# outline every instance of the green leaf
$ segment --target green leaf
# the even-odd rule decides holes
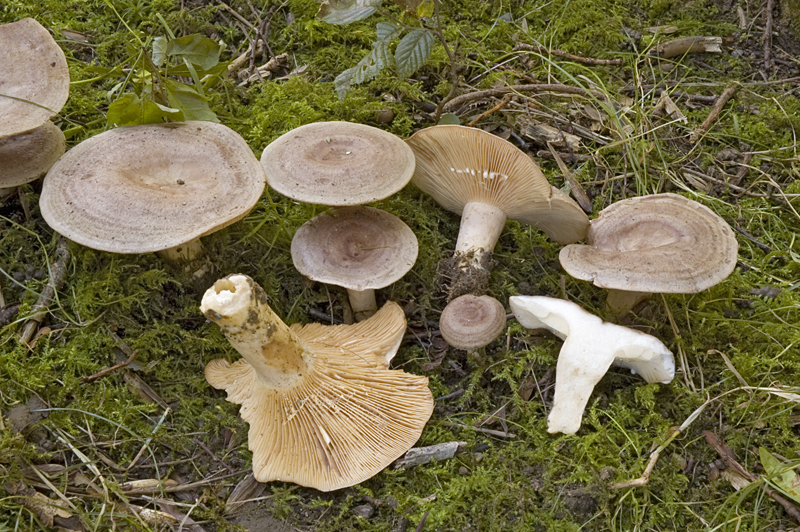
[[[452,113],[443,113],[440,117],[438,125],[460,125],[460,118],[456,114]]]
[[[434,13],[434,5],[433,0],[393,0],[395,4],[399,5],[407,11],[414,14],[419,18],[428,17]]]
[[[351,87],[353,78],[356,71],[357,67],[352,67],[340,73],[334,80],[334,87],[339,100],[343,100]]]
[[[180,110],[167,107],[159,104],[150,99],[141,99],[135,94],[129,93],[124,95],[109,105],[106,116],[109,126],[115,127],[151,123],[160,123],[171,120],[180,120]]]
[[[381,5],[381,0],[323,0],[317,15],[318,18],[328,23],[342,25],[358,21],[368,17]]]
[[[195,120],[199,120],[215,122],[220,122],[216,115],[209,107],[207,100],[195,90],[194,86],[173,80],[168,80],[166,83],[167,95],[170,105],[180,111],[182,115],[181,119],[186,121]]]
[[[168,42],[166,49],[166,54],[172,57],[176,57],[187,60],[198,67],[203,70],[208,70],[216,66],[219,61],[220,47],[216,41],[196,34],[183,37],[172,39]]]
[[[433,32],[427,29],[419,28],[411,31],[402,38],[395,51],[394,57],[399,77],[408,77],[418,70],[430,57],[435,39]]]
[[[160,67],[164,64],[166,60],[167,50],[167,41],[166,37],[160,36],[153,39],[152,46],[152,60],[155,65]]]
[[[760,446],[759,453],[761,462],[768,476],[768,481],[772,483],[788,496],[796,502],[800,503],[800,476],[792,470],[787,470],[787,466],[766,449]]]
[[[390,22],[379,22],[376,26],[377,37],[379,42],[387,43],[393,39],[399,36],[401,32],[400,26]]]
[[[334,81],[335,88],[339,99],[343,99],[352,84],[359,84],[373,80],[381,70],[391,65],[392,61],[391,53],[389,53],[387,43],[380,41],[373,44],[373,48],[356,66],[346,70],[337,76]]]

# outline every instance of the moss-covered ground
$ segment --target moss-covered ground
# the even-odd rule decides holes
[[[729,279],[700,294],[655,296],[630,319],[630,325],[657,336],[677,355],[678,373],[671,385],[647,384],[625,371],[612,370],[592,393],[581,430],[573,436],[546,433],[554,365],[562,342],[548,334],[526,331],[512,319],[503,337],[476,355],[443,349],[433,333],[446,296],[437,276],[437,263],[452,252],[460,220],[411,187],[377,205],[401,217],[419,236],[420,258],[406,278],[380,292],[379,299],[399,301],[420,338],[403,343],[394,366],[429,377],[437,407],[418,444],[465,441],[464,452],[449,460],[405,470],[388,469],[356,487],[330,493],[274,482],[237,512],[225,514],[225,502],[249,470],[246,429],[235,406],[203,379],[204,364],[217,357],[238,358],[217,328],[197,310],[201,294],[219,277],[239,271],[254,277],[265,289],[276,312],[288,323],[318,321],[321,314],[341,318],[343,290],[305,280],[294,270],[288,248],[295,229],[323,208],[296,203],[268,190],[247,218],[203,240],[214,267],[200,279],[151,255],[116,255],[71,244],[66,276],[32,346],[21,345],[17,335],[48,280],[58,241],[36,209],[40,183],[26,186],[0,208],[0,283],[7,303],[20,305],[0,330],[0,531],[45,530],[46,512],[34,509],[32,489],[66,508],[55,524],[86,530],[169,530],[136,509],[177,510],[208,531],[259,530],[362,531],[789,530],[800,525],[764,491],[764,479],[736,492],[702,431],[718,434],[751,474],[763,474],[757,451],[762,446],[796,466],[800,461],[797,407],[800,384],[800,264],[797,133],[800,125],[798,42],[775,8],[770,66],[764,64],[764,5],[753,1],[670,0],[553,2],[466,0],[442,3],[441,20],[460,82],[453,95],[535,81],[598,89],[616,103],[575,95],[520,93],[475,125],[526,144],[554,185],[565,181],[554,161],[536,155],[543,147],[524,137],[522,121],[533,117],[570,133],[577,124],[602,138],[584,141],[575,154],[586,158],[567,165],[592,199],[593,215],[623,196],[675,191],[707,205],[738,230],[739,262]],[[50,29],[67,54],[72,79],[71,98],[56,120],[73,145],[104,130],[110,90],[127,78],[133,31],[143,38],[165,35],[163,19],[177,36],[198,33],[226,43],[221,59],[227,62],[246,49],[256,14],[270,12],[269,43],[273,54],[289,53],[291,67],[278,78],[241,87],[229,77],[210,92],[210,109],[245,138],[256,154],[285,131],[315,120],[347,120],[381,127],[404,138],[432,123],[434,108],[451,90],[453,64],[438,43],[429,62],[409,79],[398,79],[390,69],[338,100],[332,80],[368,53],[385,12],[344,28],[316,20],[316,0],[110,0],[2,0],[0,23],[31,16]],[[502,301],[521,293],[566,297],[601,315],[604,291],[565,275],[558,262],[559,247],[535,229],[509,221],[496,250],[490,293]],[[722,52],[659,60],[647,54],[652,44],[691,34],[723,37]],[[686,421],[683,431],[664,448],[646,485],[621,490],[609,486],[641,476],[652,451]],[[185,490],[133,495],[122,491],[125,481],[170,478]],[[687,138],[708,117],[714,98],[729,86],[738,89],[706,134],[693,144]],[[542,52],[511,51],[517,43],[536,44],[590,58],[621,60],[617,65],[589,65]],[[655,84],[668,89],[687,121],[656,112]],[[138,351],[134,365],[86,384],[79,379],[115,364],[127,348]],[[464,124],[498,104],[499,98],[483,98],[453,110]],[[353,509],[365,504],[375,512],[367,518]],[[727,185],[745,165],[737,188]],[[395,6],[386,6],[391,17],[405,17]],[[502,418],[476,427],[490,413]],[[142,381],[161,399],[146,396]]]

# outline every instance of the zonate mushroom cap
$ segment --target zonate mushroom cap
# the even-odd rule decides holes
[[[20,133],[38,127],[61,110],[67,100],[69,91],[69,73],[65,55],[47,30],[33,18],[26,18],[13,23],[0,25],[0,138]]]
[[[253,456],[253,474],[260,483],[275,480],[292,482],[326,491],[354,485],[373,476],[413,446],[434,409],[427,378],[389,369],[387,361],[397,349],[405,330],[405,315],[397,304],[389,302],[370,318],[354,325],[323,326],[318,324],[285,326],[269,308],[263,290],[247,276],[236,274],[220,280],[204,295],[201,309],[208,318],[219,324],[223,332],[244,358],[231,364],[226,360],[214,360],[206,366],[205,376],[213,387],[226,390],[229,401],[241,405],[241,418],[250,424],[248,440]]]
[[[486,346],[499,336],[505,327],[506,323],[506,314],[503,305],[496,299],[487,295],[479,296],[468,294],[453,299],[442,311],[439,324],[441,335],[449,345],[458,349],[473,350]]]
[[[263,169],[245,141],[234,131],[220,124],[197,121],[191,122],[120,127],[97,135],[72,148],[53,166],[45,177],[40,202],[42,215],[52,228],[66,237],[91,248],[120,253],[139,253],[159,251],[176,247],[222,228],[244,217],[260,198],[264,188]]]
[[[452,125],[441,125],[419,130],[406,141],[416,155],[416,167],[411,183],[432,197],[444,208],[460,215],[467,203],[482,203],[498,208],[509,218],[538,227],[556,242],[564,244],[575,242],[585,237],[589,223],[588,218],[578,205],[565,194],[550,185],[539,168],[530,157],[509,142],[477,128]]]
[[[557,362],[555,392],[552,409],[548,419],[548,432],[575,433],[580,427],[582,415],[592,390],[612,364],[624,367],[641,376],[648,382],[669,383],[674,376],[675,367],[673,354],[655,337],[618,325],[605,322],[571,302],[542,296],[511,296],[509,302],[513,313],[522,326],[531,329],[546,328],[564,340]]]
[[[42,125],[34,129],[8,137],[0,138],[0,188],[16,187],[42,177],[64,153],[66,148],[66,141],[62,130],[48,120]]]
[[[413,231],[396,216],[376,208],[361,206],[339,208],[317,216],[300,227],[293,237],[291,248],[292,259],[298,271],[312,280],[332,284],[354,290],[380,289],[398,280],[410,270],[416,260],[418,252],[418,243]]]
[[[602,211],[597,219],[593,220],[586,239],[587,245],[570,245],[563,248],[558,256],[565,271],[576,278],[589,281],[602,288],[640,292],[671,293],[695,293],[721,282],[734,270],[738,253],[738,245],[733,231],[725,221],[704,205],[676,194],[668,193],[630,198],[617,202]]]
[[[268,145],[263,151],[261,159],[269,186],[284,196],[307,203],[335,206],[359,205],[383,199],[402,189],[410,180],[414,170],[414,155],[401,139],[390,133],[367,125],[344,122],[317,122],[298,127],[286,133]]]

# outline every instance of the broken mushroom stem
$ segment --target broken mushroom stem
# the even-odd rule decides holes
[[[455,252],[460,259],[459,264],[462,268],[473,267],[482,268],[481,254],[492,252],[504,227],[507,216],[502,209],[488,204],[477,202],[469,202],[464,207]]]
[[[639,304],[650,297],[653,293],[649,292],[630,291],[615,289],[609,289],[607,295],[606,304],[606,308],[614,318],[620,318]]]
[[[297,336],[274,312],[267,303],[267,297],[262,288],[247,276],[233,275],[217,281],[211,290],[207,291],[202,300],[201,310],[208,319],[218,324],[232,345],[254,369],[261,383],[271,388],[282,389],[293,387],[308,373],[313,360]]]

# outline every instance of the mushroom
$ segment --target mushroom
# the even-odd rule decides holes
[[[61,129],[48,120],[43,125],[28,131],[0,139],[0,198],[4,198],[21,185],[33,181],[46,174],[49,168],[64,154],[66,147],[65,137]]]
[[[556,242],[564,244],[584,239],[589,222],[587,216],[573,200],[550,184],[530,157],[510,143],[480,129],[451,125],[441,125],[420,130],[406,141],[416,156],[416,168],[411,182],[418,188],[431,196],[444,208],[462,216],[455,252],[455,266],[449,294],[449,300],[466,293],[482,293],[486,291],[492,252],[508,218],[538,227]]]
[[[404,313],[396,303],[389,302],[370,318],[355,325],[324,326],[319,324],[286,326],[270,308],[264,290],[246,275],[234,274],[218,281],[204,295],[200,309],[207,318],[217,323],[232,345],[244,358],[232,364],[225,360],[212,360],[205,369],[206,378],[213,387],[227,391],[229,401],[241,405],[241,417],[250,424],[248,444],[253,454],[253,474],[259,482],[279,480],[329,491],[357,484],[373,476],[413,446],[434,409],[427,378],[388,368],[388,363],[398,348],[406,327]]]
[[[451,301],[444,309],[441,315],[439,323],[440,333],[447,343],[453,347],[469,351],[483,347],[498,337],[505,327],[506,321],[506,313],[502,304],[496,299],[487,295],[477,296],[470,294],[465,294]]]
[[[193,259],[201,248],[199,238],[233,223],[244,217],[260,198],[265,184],[263,169],[247,144],[236,132],[221,124],[197,121],[191,122],[120,127],[97,135],[72,148],[52,167],[45,177],[40,202],[42,215],[51,227],[68,238],[91,248],[119,253],[161,252],[168,260]]]
[[[293,262],[299,272],[312,280],[346,287],[352,309],[357,321],[371,316],[377,309],[375,289],[383,288],[398,280],[410,270],[416,260],[418,252],[418,243],[413,231],[396,216],[376,208],[363,207],[342,207],[317,216],[300,227],[293,237],[291,248]]]
[[[572,277],[593,282],[596,286],[609,289],[607,307],[616,315],[623,314],[652,293],[696,293],[721,282],[734,270],[737,261],[738,245],[732,229],[726,222],[707,207],[697,202],[676,194],[666,193],[631,198],[617,202],[602,211],[597,219],[592,221],[586,239],[587,245],[570,245],[563,248],[558,256],[562,265]]]
[[[11,136],[39,127],[62,109],[68,97],[70,79],[65,55],[47,30],[33,18],[26,18],[16,22],[0,25],[0,138]]]
[[[401,139],[390,133],[367,125],[344,122],[317,122],[298,127],[286,133],[268,145],[263,151],[261,159],[269,186],[284,196],[307,203],[335,206],[359,205],[383,199],[402,189],[410,180],[414,170],[414,155]]]
[[[553,406],[548,418],[548,432],[576,433],[580,426],[582,416],[592,390],[612,364],[630,369],[632,373],[639,374],[648,382],[668,383],[673,379],[675,370],[674,357],[664,344],[654,337],[638,331],[603,321],[572,302],[543,296],[511,296],[508,301],[516,318],[522,326],[531,329],[548,329],[564,341],[557,361],[555,391]]]

